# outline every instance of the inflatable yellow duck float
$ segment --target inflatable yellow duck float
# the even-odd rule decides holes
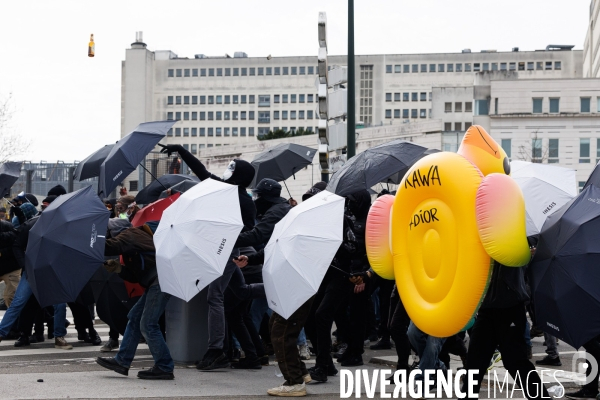
[[[484,297],[495,260],[506,266],[521,267],[530,261],[530,252],[526,236],[525,204],[521,190],[510,176],[510,163],[505,152],[481,126],[471,126],[463,138],[458,153],[442,152],[426,156],[413,165],[401,182],[396,196],[383,196],[373,204],[367,223],[367,251],[371,265],[377,274],[387,279],[395,279],[403,303],[412,321],[425,333],[438,337],[448,337],[464,329],[472,319]]]

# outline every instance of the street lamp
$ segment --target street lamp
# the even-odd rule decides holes
[[[355,155],[356,149],[356,136],[355,132],[356,128],[355,113],[355,65],[354,42],[354,9],[353,0],[348,0],[348,58],[347,62],[348,66],[347,103],[347,159],[349,159]]]

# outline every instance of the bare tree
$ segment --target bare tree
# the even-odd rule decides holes
[[[548,159],[549,151],[548,146],[543,146],[543,139],[538,137],[538,131],[536,130],[532,135],[530,142],[524,145],[519,146],[518,157],[519,160],[532,162],[533,163],[542,163]]]
[[[11,94],[2,99],[0,99],[0,163],[3,163],[9,160],[15,160],[19,157],[25,155],[30,145],[30,141],[17,134],[12,124],[12,120],[15,112],[13,99]]]

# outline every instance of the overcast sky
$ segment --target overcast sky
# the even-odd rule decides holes
[[[327,11],[329,54],[345,54],[347,50],[347,2],[342,0],[206,0],[132,1],[34,0],[34,1],[0,1],[0,99],[12,93],[14,110],[13,127],[20,134],[31,139],[33,143],[25,159],[34,161],[81,160],[102,145],[116,141],[120,135],[120,66],[126,50],[135,39],[135,31],[142,31],[150,50],[171,49],[181,57],[191,57],[195,54],[220,55],[244,50],[250,56],[275,56],[316,55],[318,50],[317,35],[318,11]],[[464,48],[509,51],[513,46],[525,50],[543,49],[547,44],[571,44],[582,50],[589,16],[589,0],[505,0],[501,2],[473,0],[355,0],[355,54],[458,52]],[[96,58],[86,57],[90,32],[95,35]]]

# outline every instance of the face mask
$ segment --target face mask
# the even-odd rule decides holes
[[[128,219],[128,217],[127,213],[121,213],[120,215],[119,213],[119,218],[122,219]]]
[[[232,176],[235,170],[236,164],[234,161],[231,161],[223,174],[222,178],[224,181],[228,181]]]

